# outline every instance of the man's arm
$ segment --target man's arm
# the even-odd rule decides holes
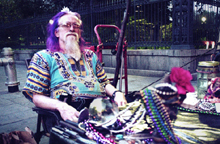
[[[108,96],[109,94],[110,98],[116,90],[117,92],[116,91],[115,96],[114,100],[118,106],[124,106],[127,102],[125,97],[123,93],[118,91],[115,87],[110,84],[108,84],[105,86],[105,90]]]
[[[67,120],[67,119],[75,122],[79,122],[78,121],[79,112],[76,109],[64,102],[60,101],[56,99],[53,99],[49,97],[42,95],[37,94],[33,94],[33,102],[35,105],[36,106],[44,109],[55,110],[59,111],[61,116],[64,119],[62,120]]]

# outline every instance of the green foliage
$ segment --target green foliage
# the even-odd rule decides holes
[[[162,6],[156,6],[152,8],[151,4],[131,6],[131,10],[125,33],[125,36],[128,42],[144,42],[148,41],[153,42],[157,42],[172,41],[172,21],[168,20],[171,16],[171,12],[168,8],[162,9],[162,7],[168,7],[169,4],[161,1]],[[14,21],[19,22],[19,20],[38,17],[43,15],[54,14],[58,12],[65,6],[69,7],[71,11],[72,10],[77,11],[89,10],[90,4],[91,1],[85,0],[0,0],[0,24],[12,25]],[[47,22],[42,22],[41,24],[35,23],[28,25],[24,25],[20,27],[16,27],[18,26],[8,28],[5,30],[0,31],[0,46],[2,46],[6,43],[13,46],[16,45],[20,46],[39,45],[45,45],[46,32],[46,26]],[[215,41],[218,35],[215,25],[218,21],[215,16],[217,13],[204,11],[200,14],[195,14],[197,18],[193,22],[193,43],[199,46],[195,48],[205,48],[205,46],[201,44],[201,41],[205,41],[209,40]],[[91,34],[94,31],[90,29],[97,24],[109,24],[116,25],[120,28],[122,21],[123,13],[123,9],[115,9],[113,10],[107,10],[101,13],[96,13],[98,12],[92,14],[92,21],[90,14],[83,15],[82,20],[88,22],[84,26],[84,33],[86,41],[97,43],[97,38]],[[109,30],[100,30],[100,34],[102,41],[108,42],[110,43],[117,42],[118,38],[117,32]],[[101,9],[106,6],[111,6],[118,2],[118,0],[113,0],[109,1],[103,0],[93,0],[93,6],[96,6]],[[155,47],[151,45],[143,47],[130,47],[127,49],[168,49],[171,47]],[[207,17],[207,21],[201,23],[201,17]],[[109,16],[114,14],[114,18],[110,17]],[[163,15],[164,12],[167,15]]]
[[[171,41],[172,39],[172,23],[171,23],[167,25],[163,25],[159,28],[161,29],[162,39],[166,41],[167,39],[167,41]]]
[[[154,41],[153,39],[154,35],[156,32],[155,30],[157,26],[153,23],[148,22],[146,19],[142,19],[134,20],[134,18],[132,15],[129,19],[131,20],[127,23],[127,28],[130,30],[127,30],[125,35],[127,36],[127,40],[130,41],[136,41],[133,39],[135,39],[141,42],[142,41]],[[165,25],[160,25],[158,29],[159,33],[158,38],[159,41],[172,41],[172,23],[169,23]],[[141,49],[168,49],[166,48],[156,48],[152,47],[142,48],[138,47]]]
[[[15,1],[13,0],[1,0],[0,3],[0,23],[8,23],[10,22],[21,18],[21,14],[19,10],[17,9],[17,5]]]
[[[86,0],[41,0],[1,0],[0,3],[0,14],[1,12],[0,19],[0,23],[7,23],[11,22],[15,20],[30,18],[37,17],[47,14],[52,14],[56,13],[61,10],[64,6],[68,7],[73,10],[74,9],[78,9],[79,7],[86,8],[88,7],[90,3]]]

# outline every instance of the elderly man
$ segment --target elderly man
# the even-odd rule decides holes
[[[58,110],[64,120],[70,120],[76,122],[78,121],[79,111],[86,106],[88,107],[91,102],[94,98],[108,96],[114,100],[118,106],[124,106],[127,102],[124,95],[109,83],[105,72],[97,56],[91,51],[85,48],[84,43],[85,42],[81,36],[82,28],[82,23],[80,15],[78,13],[69,11],[69,9],[65,8],[54,16],[48,25],[47,49],[39,51],[33,56],[28,69],[27,79],[26,84],[22,91],[24,95],[38,107],[53,110]],[[60,96],[64,93],[71,95],[72,103],[71,106],[60,100]]]

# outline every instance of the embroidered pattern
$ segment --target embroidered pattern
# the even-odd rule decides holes
[[[75,61],[69,58],[69,60],[64,54],[57,52],[51,52],[47,50],[42,50],[34,55],[30,64],[27,77],[27,81],[25,86],[23,90],[23,94],[29,99],[32,100],[32,92],[47,95],[54,98],[58,98],[61,93],[66,92],[75,96],[91,97],[106,96],[104,88],[109,82],[105,73],[102,67],[100,67],[100,63],[97,58],[92,51],[87,50],[83,53],[79,63],[80,65],[81,72],[76,69]],[[52,77],[49,76],[52,74]]]

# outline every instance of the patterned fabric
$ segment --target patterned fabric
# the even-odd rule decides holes
[[[89,50],[85,50],[79,62],[79,69],[77,68],[75,60],[67,57],[66,55],[59,52],[51,52],[48,50],[43,50],[36,53],[33,57],[31,61],[28,69],[26,85],[24,87],[22,92],[31,102],[34,93],[45,95],[53,98],[58,99],[63,92],[65,92],[72,95],[74,99],[78,97],[91,98],[106,96],[104,88],[109,82],[107,78],[106,74],[97,56],[93,52]]]
[[[219,103],[220,101],[220,77],[214,77],[216,78],[212,78],[211,83],[208,87],[207,92],[204,97],[204,101],[205,100],[211,103]]]

